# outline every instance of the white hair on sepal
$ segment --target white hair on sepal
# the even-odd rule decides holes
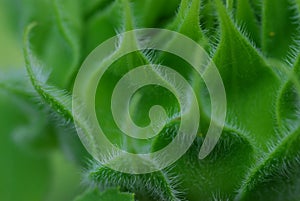
[[[227,115],[227,119],[224,126],[223,130],[237,136],[240,140],[242,140],[247,141],[253,150],[256,154],[263,154],[261,145],[259,143],[256,139],[255,136],[252,135],[251,132],[240,123],[235,115],[229,111],[228,111]]]
[[[87,176],[90,177],[91,174],[96,175],[95,179],[86,177],[88,180],[88,184],[90,183],[89,180],[92,179],[92,183],[98,186],[103,189],[109,186],[119,186],[133,192],[146,192],[151,195],[155,197],[160,197],[161,199],[172,200],[176,200],[175,193],[176,193],[171,184],[172,183],[167,172],[161,171],[153,173],[150,173],[142,175],[132,175],[124,173],[118,172],[103,166],[98,162],[96,162],[92,170],[88,171],[89,172]],[[163,198],[162,191],[165,190],[160,188],[165,186],[160,186],[162,181],[160,176],[156,174],[161,174],[163,177],[165,182],[169,185],[169,189],[171,194]]]
[[[260,56],[260,57],[264,58],[262,53],[255,43],[252,39],[251,35],[247,32],[244,24],[239,24],[236,22],[231,14],[233,13],[231,11],[229,14],[229,18],[230,18],[232,23],[233,23],[234,28],[238,29],[237,30],[245,40],[247,42],[253,47]]]
[[[30,47],[28,47],[26,52],[28,57],[27,60],[27,70],[29,77],[36,92],[39,96],[38,102],[45,103],[55,111],[63,116],[69,121],[72,119],[71,108],[71,95],[66,91],[57,89],[56,87],[50,86],[47,83],[48,78],[50,73],[45,73],[43,66],[36,58],[32,53]]]
[[[279,121],[280,121],[278,114],[279,102],[280,104],[279,100],[281,95],[281,93],[277,93],[275,98],[273,98],[277,101],[272,102],[272,114],[274,121],[276,121],[276,124],[275,122],[274,126],[275,135],[277,135],[281,136],[282,134],[282,132],[286,132],[285,128],[281,128],[283,127],[281,126]],[[285,87],[285,85],[282,85],[280,89],[279,90],[279,91],[283,91]]]
[[[50,107],[58,113],[65,117],[68,117],[65,119],[70,119],[72,115],[71,112],[71,95],[65,90],[60,90],[55,87],[47,85],[47,81],[49,76],[49,74],[44,75],[45,73],[44,68],[43,68],[41,63],[37,61],[35,57],[32,54],[29,58],[30,63],[28,63],[27,70],[29,77],[36,92],[39,96],[34,96],[37,98],[36,100],[42,103],[46,103]],[[30,49],[28,49],[28,53],[31,54]],[[39,69],[40,70],[35,70],[35,69]],[[34,64],[34,66],[31,65]]]
[[[253,9],[254,12],[256,16],[258,16],[260,18],[264,17],[262,16],[263,14],[263,12],[259,12],[259,10]],[[256,0],[255,3],[256,3],[258,7],[263,8],[263,0]],[[249,0],[250,4],[254,2],[255,1],[250,1]],[[251,6],[253,7],[253,3]]]
[[[266,158],[270,156],[273,152],[275,152],[278,147],[281,146],[282,142],[284,142],[286,138],[290,135],[290,131],[289,133],[288,128],[285,132],[283,128],[281,131],[282,132],[276,132],[275,135],[276,140],[272,139],[270,139],[270,140],[266,142],[267,151],[264,156],[264,158]]]
[[[123,33],[127,31],[131,31],[130,30],[126,30],[126,23],[125,25],[126,21],[125,14],[124,8],[122,8],[123,10],[123,12],[118,12],[119,16],[115,16],[117,20],[117,17],[119,17],[119,19],[123,19],[121,25],[117,27],[114,28],[115,32],[118,37],[118,42],[116,44],[116,49],[119,49],[121,46],[123,42],[123,35],[124,37]],[[122,3],[120,2],[119,4],[121,5]]]
[[[31,47],[28,47],[28,56],[31,61],[30,60],[30,64],[32,64],[30,68],[32,69],[32,73],[34,73],[34,75],[37,81],[44,84],[48,81],[49,78],[51,73],[51,68],[47,69],[43,63],[32,53],[32,51]],[[31,75],[28,76],[31,77]]]
[[[179,26],[178,24],[176,28],[181,27],[182,23],[184,22],[185,16],[186,15],[182,15],[182,12],[181,12],[183,8],[182,9],[182,4],[180,4],[177,9],[176,11],[175,18],[173,19],[177,20],[175,19],[179,19]],[[180,2],[182,3],[183,0]],[[187,12],[186,13],[187,15]],[[172,24],[173,26],[173,23]]]
[[[129,6],[131,13],[130,11],[131,23],[133,24],[133,28],[137,27],[138,23],[137,24],[138,18],[136,18],[133,11],[134,9],[133,10],[134,4],[134,2],[132,1],[127,0]]]
[[[255,187],[256,183],[260,183],[265,181],[270,176],[278,177],[282,179],[283,178],[288,178],[293,172],[294,167],[299,166],[300,159],[299,157],[300,153],[297,153],[292,161],[287,158],[286,153],[288,152],[277,152],[278,148],[285,146],[285,144],[288,140],[288,138],[282,140],[277,144],[269,143],[269,152],[262,156],[251,168],[247,175],[243,181],[242,187],[237,191],[239,195],[243,191],[245,187],[250,188]],[[256,178],[255,180],[252,178]]]
[[[213,58],[217,51],[220,44],[221,39],[221,35],[220,31],[216,31],[220,28],[219,26],[213,29],[217,30],[215,31],[216,35],[212,35],[208,36],[209,44],[211,48],[209,49],[208,54],[211,58]]]
[[[230,198],[230,196],[226,195],[221,195],[221,190],[215,190],[212,194],[212,199],[209,201],[228,201],[232,200]]]
[[[149,49],[145,49],[141,50],[141,52],[149,63],[149,65],[153,65],[154,64],[158,62],[156,62],[158,59],[158,54],[156,50],[152,49],[150,49],[151,47],[151,45]],[[157,65],[159,65],[158,63]]]
[[[300,8],[297,3],[296,1],[298,0],[288,0],[289,7],[288,8],[289,10],[292,15],[290,19],[293,24],[299,25],[300,13]]]
[[[289,68],[290,66],[290,69],[293,69],[295,65],[295,64],[299,58],[300,48],[300,37],[297,35],[296,34],[293,38],[293,43],[289,48],[289,50],[285,59],[284,58],[284,62],[288,65]],[[299,32],[300,34],[300,30],[299,28]],[[287,70],[289,70],[288,68]]]
[[[260,172],[264,176],[261,180],[262,183],[265,179],[267,183],[271,180],[267,180],[270,176],[279,180],[284,180],[286,179],[291,180],[291,177],[294,177],[295,173],[300,172],[298,171],[299,163],[299,154],[300,153],[296,154],[292,161],[286,156],[282,155],[277,155],[277,159],[272,160],[272,165],[271,162],[264,167],[265,169]],[[278,194],[279,196],[282,189],[274,189],[275,193],[280,193]],[[294,194],[296,192],[291,192],[288,193]],[[285,193],[285,197],[287,196]]]
[[[116,50],[120,48],[123,40],[123,35],[121,34],[125,32],[124,27],[117,27],[119,28],[115,28],[115,32],[117,36],[117,40],[115,44],[115,48]]]
[[[51,116],[55,119],[60,119],[61,124],[63,125],[67,124],[72,121],[72,97],[68,91],[64,90],[60,90],[55,87],[45,85],[43,88],[43,93],[48,94],[44,96],[46,97],[40,97],[40,102],[44,104],[48,105],[52,112],[50,112]],[[48,97],[52,97],[52,100],[48,100],[47,96]]]
[[[235,26],[237,29],[246,40],[256,51],[261,58],[264,58],[264,56],[261,50],[254,41],[251,35],[247,30],[245,24],[246,23],[243,23],[239,25],[235,22],[234,21]]]
[[[284,119],[280,118],[281,119],[278,119],[280,114],[277,114],[276,115],[277,124],[275,128],[276,134],[279,140],[280,139],[284,138],[294,132],[299,128],[300,124],[296,121],[300,119],[300,95],[298,90],[293,87],[294,88],[286,88],[290,82],[290,80],[289,80],[282,86],[281,90],[280,88],[281,93],[279,93],[276,99],[278,100],[274,106],[274,112],[276,112],[278,113],[278,109],[280,106],[280,101],[279,103],[280,98],[283,94],[285,89],[291,89],[294,95],[297,95],[297,99],[295,103],[296,104],[295,107],[296,107],[293,114]]]
[[[224,124],[225,129],[233,130],[233,131],[241,134],[245,137],[249,139],[251,138],[250,142],[255,142],[254,138],[251,137],[251,133],[246,127],[242,125],[238,119],[238,118],[234,113],[229,110],[228,109],[226,117],[225,126]]]
[[[160,200],[175,201],[180,201],[180,194],[182,194],[175,189],[179,182],[176,177],[169,174],[168,169],[146,174],[138,175],[134,175],[123,173],[116,171],[104,166],[96,161],[91,161],[90,166],[84,173],[84,180],[83,184],[93,188],[97,187],[100,189],[104,190],[111,187],[121,187],[121,189],[131,192],[133,192],[137,195],[145,193],[149,196]]]
[[[293,44],[290,45],[290,49],[285,59],[283,60],[292,68],[293,68],[296,62],[299,57],[300,49],[300,9],[295,2],[295,0],[289,0],[290,7],[289,8],[293,16],[291,18],[292,23],[295,25],[297,25],[296,30],[296,32],[292,37]]]
[[[115,31],[117,34],[121,34],[127,31],[132,31],[130,30],[126,30],[126,21],[129,20],[132,24],[134,29],[135,26],[136,28],[136,22],[135,22],[136,20],[132,12],[131,12],[130,13],[130,18],[128,19],[127,20],[126,11],[125,9],[122,1],[118,1],[120,2],[117,2],[119,7],[120,6],[123,8],[119,8],[123,11],[122,12],[118,12],[119,16],[114,16],[114,18],[118,19],[122,19],[122,21],[121,26],[120,26],[116,28],[115,27]],[[132,9],[133,2],[128,2],[130,1],[126,0],[128,3],[130,10],[131,11]]]
[[[244,38],[247,43],[256,50],[257,54],[262,58],[264,58],[263,54],[256,44],[253,40],[250,33],[246,31],[246,27],[244,23],[237,23],[234,19],[231,14],[233,12],[228,12],[227,10],[227,13],[234,27],[240,34],[242,38]],[[217,36],[213,36],[216,41],[217,38],[217,42],[218,44],[211,43],[213,44],[211,44],[213,48],[211,52],[210,51],[210,55],[214,55],[218,50],[220,43],[221,45],[222,39],[222,32],[218,31],[215,33],[219,34]],[[219,27],[216,29],[221,29],[221,25],[220,20],[219,18]]]

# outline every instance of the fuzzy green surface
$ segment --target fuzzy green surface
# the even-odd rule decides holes
[[[52,190],[52,197],[72,199],[74,192],[79,194],[75,201],[115,200],[168,201],[186,200],[191,201],[261,201],[295,201],[300,200],[300,55],[300,0],[112,0],[43,0],[39,1],[25,0],[21,3],[16,0],[5,0],[1,5],[1,10],[6,10],[5,26],[6,30],[0,33],[1,41],[5,41],[9,49],[1,48],[0,77],[0,151],[5,154],[1,158],[0,200],[14,201],[45,200],[50,193],[51,167],[56,166],[57,175],[65,175],[66,185],[56,178],[61,189]],[[182,75],[195,90],[201,112],[198,135],[191,147],[182,157],[168,168],[144,175],[133,175],[117,172],[93,160],[83,147],[74,128],[72,109],[72,89],[77,72],[87,55],[102,42],[120,32],[146,27],[163,28],[176,31],[189,37],[202,46],[209,54],[219,70],[226,91],[227,103],[227,114],[224,128],[220,140],[211,154],[203,160],[198,160],[198,154],[211,120],[210,100],[203,79],[183,59],[165,52],[135,52],[124,57],[113,64],[100,81],[95,98],[97,115],[108,117],[100,123],[109,134],[108,138],[120,148],[133,152],[150,152],[160,149],[169,143],[177,134],[180,118],[177,118],[180,108],[176,97],[163,88],[147,86],[138,91],[132,98],[130,105],[130,114],[137,125],[145,126],[149,123],[148,112],[151,106],[158,104],[166,108],[170,118],[165,127],[158,136],[150,140],[136,140],[124,136],[113,121],[110,105],[112,90],[120,78],[134,67],[145,64],[160,64],[171,67]],[[65,155],[78,169],[56,160],[65,160],[49,156],[54,150]],[[83,170],[82,178],[85,189],[94,189],[81,194],[80,183],[77,178],[79,169]],[[25,155],[19,148],[25,149],[38,155]],[[120,46],[133,45],[126,40],[120,40]],[[20,58],[22,46],[24,59]],[[86,120],[82,119],[83,130]],[[70,175],[64,173],[70,170]]]

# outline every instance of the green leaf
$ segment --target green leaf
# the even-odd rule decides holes
[[[292,49],[290,53],[288,61],[286,67],[281,67],[283,72],[286,76],[285,82],[281,89],[280,93],[277,100],[277,109],[276,114],[279,127],[284,129],[289,132],[292,130],[296,129],[298,124],[297,121],[299,117],[300,97],[300,63],[299,46],[299,42],[296,41],[297,43]],[[295,8],[297,11],[298,15],[300,15],[300,6],[299,8]],[[291,1],[296,2],[297,1]]]
[[[289,79],[282,87],[278,96],[276,108],[278,125],[277,141],[270,146],[269,150],[257,164],[248,172],[247,176],[239,190],[235,200],[264,200],[268,201],[295,200],[299,200],[300,180],[298,179],[300,174],[299,162],[300,156],[300,150],[298,144],[300,137],[300,120],[299,113],[300,101],[299,97],[300,90],[299,83],[300,79],[299,74],[300,63],[299,57],[292,71],[289,75]]]
[[[198,156],[200,148],[203,142],[204,137],[202,136],[198,137],[187,153],[183,156],[173,165],[171,169],[166,171],[171,175],[177,175],[177,179],[179,182],[175,189],[185,196],[189,201],[208,200],[212,200],[212,197],[219,197],[225,200],[227,199],[232,200],[236,186],[242,182],[244,175],[247,171],[248,167],[252,164],[256,153],[255,147],[243,136],[235,130],[225,129],[224,130],[218,143],[212,152],[203,160],[199,160]],[[170,138],[176,134],[175,128],[168,128],[169,132],[167,132],[157,140],[157,147],[165,146]]]
[[[299,34],[297,31],[297,24],[299,22],[298,18],[294,21],[298,22],[294,23],[293,19],[296,15],[294,11],[292,10],[290,0],[282,0],[278,1],[268,0],[264,0],[263,3],[262,28],[262,49],[265,54],[269,57],[273,57],[279,59],[285,59],[290,51],[290,46],[294,45],[294,38]]]
[[[279,201],[284,200],[289,200],[294,201],[299,200],[300,180],[299,181],[300,170],[299,166],[300,156],[299,142],[300,138],[300,128],[298,130],[282,139],[277,146],[273,147],[271,152],[259,163],[259,165],[252,169],[248,175],[242,186],[239,190],[239,194],[237,195],[236,200],[248,201],[253,200]]]
[[[70,159],[84,165],[84,160],[86,160],[89,156],[86,151],[83,147],[78,137],[75,132],[75,129],[73,124],[72,107],[72,99],[71,95],[67,92],[48,85],[46,84],[47,78],[43,71],[43,67],[36,59],[31,51],[30,46],[29,35],[35,24],[30,24],[27,28],[25,32],[24,39],[24,45],[25,43],[24,51],[26,66],[27,71],[31,82],[35,90],[39,95],[42,101],[52,109],[55,113],[59,115],[59,123],[71,128],[66,129],[58,128],[54,128],[63,149],[69,158]]]
[[[175,18],[173,22],[170,24],[168,28],[183,34],[189,37],[195,41],[200,43],[206,45],[204,34],[203,34],[199,24],[200,20],[200,14],[199,16],[200,8],[200,0],[182,0],[179,9],[178,13]]]
[[[106,137],[108,137],[110,141],[121,147],[129,150],[135,152],[136,150],[135,144],[139,144],[142,143],[143,145],[148,144],[148,140],[137,140],[126,135],[122,133],[115,123],[111,110],[111,99],[113,90],[115,86],[120,79],[125,73],[134,68],[138,66],[148,64],[149,62],[142,52],[133,52],[119,59],[111,65],[104,74],[100,81],[99,81],[95,99],[96,105],[96,113],[98,117],[105,115],[107,117],[99,119],[99,123],[102,127],[105,133],[110,134]],[[115,2],[116,8],[119,8],[119,13],[121,10],[122,20],[123,22],[121,28],[125,31],[129,31],[134,29],[131,7],[127,0],[119,0]],[[135,46],[136,44],[135,38],[121,38],[119,47],[110,55],[110,59],[117,57],[123,48],[127,48],[129,46]],[[103,61],[108,63],[109,61]],[[141,148],[140,146],[137,147]]]
[[[272,105],[276,99],[280,85],[280,81],[272,70],[267,65],[260,54],[258,52],[251,44],[245,36],[237,29],[228,15],[226,10],[220,1],[217,1],[218,10],[221,26],[221,38],[219,46],[215,55],[214,60],[223,80],[227,96],[228,108],[227,120],[228,124],[249,132],[252,138],[258,143],[257,146],[267,150],[266,142],[274,139],[275,127],[274,117],[273,116],[275,112]]]
[[[205,30],[205,34],[207,38],[211,41],[212,41],[212,44],[216,44],[217,42],[216,40],[218,36],[218,29],[217,14],[214,0],[202,0],[201,8],[200,13],[200,23],[203,30]]]
[[[75,199],[75,201],[113,201],[134,201],[134,195],[129,193],[122,193],[118,190],[120,189],[107,189],[106,191],[102,192],[101,193],[98,189],[94,189],[96,190],[88,191],[82,195]]]
[[[256,45],[260,46],[261,42],[260,29],[259,25],[256,19],[254,11],[251,4],[250,4],[249,0],[238,0],[237,3],[236,13],[236,17],[237,21],[249,35],[250,39],[254,41]]]
[[[289,75],[288,79],[281,89],[277,99],[277,108],[276,113],[277,121],[279,128],[282,133],[287,134],[294,132],[300,125],[300,84],[300,57],[299,55],[293,68],[290,73],[288,70],[287,74]]]
[[[37,92],[46,103],[65,118],[68,120],[73,120],[71,109],[71,98],[66,92],[59,90],[55,87],[51,87],[46,84],[47,76],[42,71],[44,70],[40,63],[38,63],[31,50],[30,47],[29,35],[35,24],[30,24],[27,28],[24,35],[24,51],[26,67],[30,79],[33,86]]]

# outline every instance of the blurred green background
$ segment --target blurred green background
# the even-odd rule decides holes
[[[51,125],[46,128],[40,124],[47,124],[49,119],[41,111],[41,106],[32,104],[37,101],[35,97],[26,98],[30,92],[26,91],[24,85],[28,84],[22,50],[22,37],[24,28],[27,22],[35,18],[39,10],[38,4],[44,1],[16,0],[1,0],[0,5],[0,112],[0,201],[62,201],[71,200],[83,190],[80,184],[81,171],[72,159],[67,157],[60,150],[61,145],[55,139],[54,134],[54,130]],[[42,133],[42,139],[36,140],[35,136],[37,132]],[[30,9],[36,9],[35,13]]]

